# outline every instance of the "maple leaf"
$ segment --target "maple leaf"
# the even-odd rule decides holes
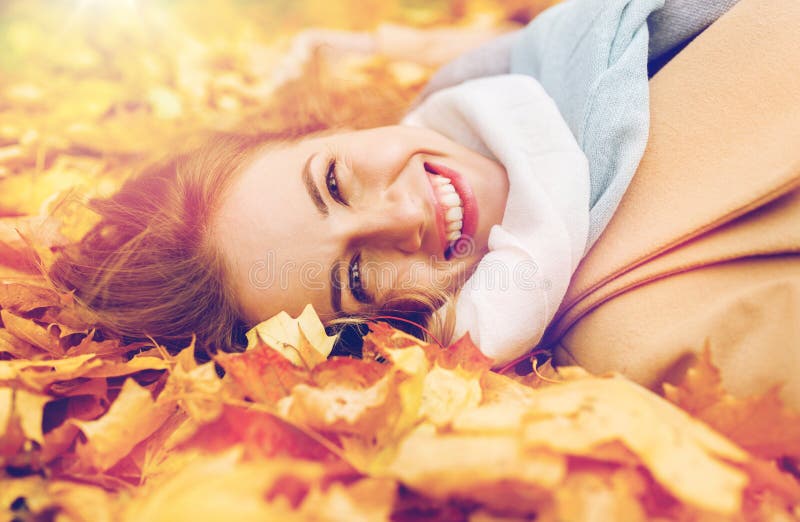
[[[42,350],[56,357],[62,356],[64,352],[59,342],[58,335],[33,321],[20,317],[4,309],[0,310],[0,318],[4,327],[9,333],[33,346]]]
[[[682,501],[713,511],[732,514],[740,508],[743,489],[748,481],[745,473],[733,466],[729,462],[746,462],[749,458],[741,449],[654,394],[622,379],[586,379],[537,390],[534,406],[524,419],[524,440],[532,447],[545,447],[555,451],[591,457],[596,445],[617,439],[639,457],[660,484]]]
[[[371,322],[369,325],[369,332],[363,339],[363,350],[364,358],[371,359],[380,357],[384,358],[388,357],[388,351],[392,349],[399,349],[414,346],[418,346],[425,343],[411,335],[396,329],[384,322]]]
[[[10,283],[5,284],[0,284],[0,308],[6,309],[15,313],[28,312],[40,308],[64,306],[63,298],[55,290],[40,286],[28,284]]]
[[[686,372],[683,378],[677,386],[668,384],[664,385],[664,396],[697,418],[708,424],[754,454],[768,459],[784,456],[800,457],[800,414],[789,410],[782,402],[778,388],[773,388],[761,396],[746,398],[736,398],[724,390],[719,370],[712,364],[710,351],[707,346],[705,351]]]
[[[180,446],[180,449],[199,448],[215,454],[238,444],[243,446],[244,457],[249,459],[279,457],[288,457],[306,460],[340,462],[338,453],[331,451],[331,445],[321,443],[319,437],[311,437],[304,431],[271,413],[229,405],[225,405],[218,419],[200,427],[193,437]]]
[[[215,356],[228,375],[219,380],[212,363],[196,364],[193,345],[173,357],[160,347],[112,339],[95,330],[96,317],[79,306],[73,295],[53,290],[39,272],[67,242],[78,240],[97,217],[82,204],[83,196],[107,196],[119,186],[138,154],[170,147],[183,132],[225,127],[238,118],[253,132],[334,129],[344,120],[358,128],[394,123],[403,113],[443,54],[469,40],[498,32],[497,20],[531,16],[553,0],[482,2],[434,2],[409,7],[402,2],[347,0],[337,3],[285,2],[275,6],[216,0],[200,11],[188,2],[143,5],[134,13],[122,7],[72,11],[74,6],[14,0],[0,13],[3,36],[0,143],[0,454],[4,465],[42,474],[18,478],[0,474],[0,507],[13,507],[8,518],[108,521],[299,520],[544,520],[780,520],[798,518],[798,482],[771,462],[755,458],[631,384],[598,379],[577,368],[536,367],[529,377],[498,375],[466,336],[447,348],[429,344],[381,323],[372,324],[364,345],[364,360],[328,358],[333,341],[311,307],[295,318],[281,313],[249,331],[247,352]],[[726,395],[714,371],[704,367],[666,395],[749,451],[766,458],[798,454],[797,416],[782,408],[774,391],[759,398],[741,399]],[[321,42],[293,33],[311,21],[346,30],[371,28],[387,18],[423,28],[380,28],[373,33],[344,32]],[[170,25],[169,45],[153,41],[149,19]],[[437,48],[431,56],[407,51],[411,33],[418,48]],[[47,32],[47,28],[70,19],[69,30]],[[303,55],[281,60],[287,46]],[[337,108],[329,116],[316,109],[327,104]]]
[[[344,382],[364,388],[371,386],[381,379],[389,370],[391,366],[374,361],[345,357],[332,357],[325,362],[315,367],[311,373],[311,378],[316,386],[323,387]]]
[[[309,369],[326,360],[332,349],[335,342],[335,337],[328,336],[313,307],[309,303],[295,320],[286,313],[282,312],[259,324],[247,332],[248,345],[247,350],[251,350],[263,343],[280,353],[295,365]]]
[[[97,420],[89,421],[70,419],[69,422],[79,428],[87,440],[77,446],[76,451],[80,459],[90,466],[99,470],[107,470],[129,453],[135,445],[153,433],[175,410],[175,404],[170,400],[157,401],[153,399],[150,391],[140,386],[132,379],[126,379],[119,395],[104,415]],[[135,423],[130,421],[136,419]]]
[[[252,400],[263,404],[272,405],[284,396],[288,395],[293,387],[299,384],[308,382],[309,378],[308,372],[299,368],[274,349],[266,345],[261,345],[239,354],[216,354],[215,359],[225,370],[230,377],[241,389],[246,396]]]
[[[540,452],[527,452],[518,437],[511,433],[488,436],[484,434],[438,433],[433,425],[421,424],[400,443],[397,453],[381,472],[396,477],[409,486],[430,496],[443,499],[452,497],[475,499],[501,509],[508,509],[517,504],[515,511],[530,512],[543,497],[545,491],[555,489],[562,481],[567,471],[565,459],[560,455],[546,451]]]
[[[436,364],[445,369],[453,369],[459,366],[469,373],[477,373],[490,370],[492,366],[492,360],[484,355],[473,342],[468,333],[454,343],[444,349],[433,345],[425,345],[426,352],[432,363]]]

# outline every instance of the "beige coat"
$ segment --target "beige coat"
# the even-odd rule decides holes
[[[728,389],[739,396],[761,392],[781,382],[783,398],[800,410],[800,41],[796,38],[800,20],[800,2],[781,0],[743,0],[702,34],[651,80],[651,136],[643,161],[613,220],[577,270],[566,297],[545,338],[545,345],[554,346],[557,363],[578,363],[595,372],[618,371],[652,388],[674,374],[708,343]]]

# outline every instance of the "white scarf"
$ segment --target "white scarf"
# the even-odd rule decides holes
[[[560,305],[572,275],[583,255],[589,228],[589,173],[587,160],[553,101],[535,79],[521,75],[503,75],[474,80],[434,93],[404,118],[402,124],[430,128],[465,146],[502,163],[509,176],[509,193],[502,223],[491,228],[488,241],[489,250],[465,284],[456,301],[456,338],[468,332],[478,347],[499,366],[534,348]]]

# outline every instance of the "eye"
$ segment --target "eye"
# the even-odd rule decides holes
[[[333,200],[343,205],[348,206],[348,204],[340,192],[339,183],[336,170],[336,159],[331,159],[328,164],[325,181],[329,194]]]
[[[361,254],[359,251],[350,261],[348,273],[349,275],[349,285],[352,294],[356,300],[362,303],[368,304],[373,301],[366,291],[362,284],[361,259]]]

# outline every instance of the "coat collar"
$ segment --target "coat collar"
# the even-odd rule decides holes
[[[800,186],[800,156],[796,151],[800,136],[800,57],[793,28],[800,26],[800,3],[781,0],[743,0],[695,40],[651,80],[651,122],[649,142],[641,164],[612,221],[579,266],[547,336],[548,341],[558,337],[580,318],[569,313],[579,304],[583,310],[592,305],[592,300],[606,284],[652,259],[710,231]]]

